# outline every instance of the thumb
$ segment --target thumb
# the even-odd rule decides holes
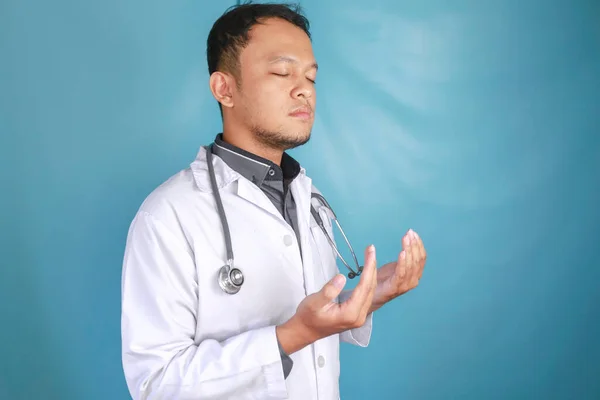
[[[335,277],[331,279],[328,283],[324,285],[320,292],[320,296],[323,301],[323,306],[332,301],[340,294],[346,283],[346,279],[344,275],[338,273]]]

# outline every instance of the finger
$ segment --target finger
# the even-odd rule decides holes
[[[420,261],[421,257],[420,252],[420,239],[415,231],[411,230],[411,247],[412,261],[411,270],[412,274],[411,278],[418,276],[420,265]]]
[[[399,255],[399,257],[396,266],[396,270],[395,274],[397,279],[404,279],[407,273],[406,256],[406,250],[402,250]]]
[[[424,258],[424,248],[422,240],[417,233],[417,232],[413,231],[414,237],[414,242],[413,244],[415,248],[415,260],[419,266],[420,267],[422,262]]]
[[[422,239],[418,236],[420,241],[420,245],[421,255],[423,263],[424,264],[426,260],[427,256],[427,253]]]
[[[403,250],[400,253],[397,262],[394,277],[396,281],[403,281],[407,274],[407,260],[406,256],[409,249],[410,249],[411,237],[411,230],[409,230],[402,239],[402,246]]]
[[[369,283],[369,289],[367,293],[366,297],[362,305],[361,311],[360,315],[365,318],[371,306],[377,285],[377,268],[376,251],[374,246],[372,252],[369,252],[365,258],[365,268],[362,273],[370,274],[368,281]]]
[[[414,237],[413,250],[413,273],[410,279],[411,285],[420,280],[423,272],[424,262],[425,264],[424,255],[424,248],[423,243],[421,239],[417,233],[413,231]]]
[[[376,264],[374,260],[375,256],[375,249],[373,245],[370,245],[365,252],[365,264],[359,282],[353,291],[346,303],[349,313],[359,312],[367,297],[371,288],[374,269],[376,269]]]
[[[420,261],[418,279],[420,280],[423,274],[423,272],[427,259],[427,253],[425,247],[421,238],[419,236],[420,246],[420,254],[421,258]]]
[[[416,276],[417,279],[421,279],[421,278],[426,260],[426,254],[422,239],[419,236],[415,231],[415,236],[417,240],[417,244],[416,248],[418,256],[417,256],[415,261],[416,263],[416,267],[417,271]]]
[[[410,231],[410,248],[412,252],[413,256],[413,260],[416,260],[418,256],[418,241],[419,241],[415,231],[414,232],[411,228]]]
[[[346,283],[346,277],[342,274],[338,274],[328,281],[319,292],[318,297],[316,304],[318,308],[322,308],[330,304],[333,300],[337,298],[343,289]]]
[[[402,246],[403,250],[407,250],[409,248],[411,241],[411,229],[409,229],[403,237],[402,240]]]
[[[409,246],[406,250],[406,260],[405,262],[407,271],[407,275],[412,275],[414,267],[414,246],[412,245],[414,241],[412,231],[411,232],[409,238]]]

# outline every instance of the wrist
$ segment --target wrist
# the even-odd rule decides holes
[[[381,308],[385,303],[386,302],[383,302],[373,301],[369,310],[369,314],[374,312]]]
[[[312,336],[304,326],[303,324],[299,322],[295,316],[289,320],[282,324],[276,327],[276,331],[277,339],[284,352],[289,355],[298,351],[315,341]]]
[[[374,296],[372,302],[371,306],[369,310],[369,314],[379,309],[384,305],[392,299],[390,299],[382,295],[379,291],[379,287],[378,287]]]

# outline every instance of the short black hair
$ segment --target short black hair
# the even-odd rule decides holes
[[[218,70],[226,71],[238,77],[239,67],[239,53],[249,43],[249,31],[253,26],[271,18],[278,18],[287,21],[300,28],[311,38],[309,20],[304,16],[300,4],[272,3],[264,3],[254,4],[250,2],[229,7],[222,16],[217,19],[210,31],[207,41],[207,58],[209,75]]]

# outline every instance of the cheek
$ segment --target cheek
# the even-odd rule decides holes
[[[266,103],[270,103],[275,104],[281,106],[285,106],[290,99],[288,88],[284,85],[283,81],[281,82],[276,81],[272,81],[267,84],[262,85],[257,91],[262,101]]]
[[[289,107],[289,96],[286,95],[285,89],[277,87],[273,85],[263,85],[255,91],[256,95],[254,99],[249,99],[254,102],[253,107],[258,110],[261,114],[269,114],[271,118],[275,118]]]
[[[247,77],[240,93],[244,108],[245,119],[252,121],[253,124],[268,127],[275,129],[279,126],[285,123],[286,115],[296,103],[291,98],[289,94],[289,88],[284,86],[286,82],[272,79],[264,80]]]

